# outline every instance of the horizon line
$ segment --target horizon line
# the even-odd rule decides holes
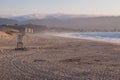
[[[3,15],[5,14],[0,14],[0,18],[3,17],[15,17],[20,16],[33,15],[67,15],[80,16],[94,16],[92,17],[96,16],[95,17],[99,16],[97,17],[102,16],[120,16],[120,13],[119,15],[111,14],[79,14],[65,13],[30,13],[26,14],[15,14],[17,15],[13,14],[15,15],[11,14],[7,14]]]

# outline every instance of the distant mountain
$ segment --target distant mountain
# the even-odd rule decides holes
[[[9,17],[9,19],[12,19],[17,20],[22,22],[23,21],[37,19],[52,19],[50,18],[54,19],[52,18],[57,19],[64,20],[73,18],[82,17],[80,18],[86,17],[90,17],[92,16],[82,15],[74,15],[60,14],[45,14],[47,15],[41,14],[31,14],[29,15],[15,16]]]
[[[49,27],[62,27],[66,28],[81,29],[89,29],[91,30],[98,29],[102,30],[107,29],[107,30],[112,29],[120,29],[120,17],[118,16],[119,17],[109,16],[104,16],[102,17],[75,17],[67,19],[53,18],[38,19],[28,20],[23,22],[22,24],[32,24],[43,25],[47,25]]]
[[[41,25],[45,25],[49,27],[64,28],[80,29],[89,30],[107,30],[116,29],[120,29],[120,16],[93,16],[89,15],[91,16],[87,15],[74,15],[58,14],[49,14],[45,15],[37,14],[33,14],[29,15],[26,15],[13,17],[9,17],[9,19],[6,19],[2,21],[2,24],[13,23],[18,23],[19,21],[19,24],[30,24]],[[1,25],[1,21],[0,23]]]
[[[18,23],[18,21],[6,18],[0,18],[0,25],[13,25]]]
[[[24,21],[34,19],[41,19],[45,18],[45,15],[37,14],[29,14],[31,15],[27,15],[15,16],[9,17],[9,19],[13,19],[21,22]]]

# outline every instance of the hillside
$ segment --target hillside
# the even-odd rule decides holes
[[[30,24],[28,23],[32,24],[43,25],[47,25],[49,27],[60,27],[67,28],[78,29],[93,30],[98,30],[96,29],[101,30],[109,30],[116,29],[120,29],[120,17],[118,16],[119,17],[115,17],[109,16],[111,17],[95,17],[85,18],[81,18],[77,17],[79,18],[73,18],[64,20],[56,19],[58,18],[44,19],[37,19],[24,21],[23,24]]]
[[[12,19],[4,18],[0,18],[0,25],[4,25],[5,24],[10,25],[17,24],[19,22],[17,21]]]
[[[104,31],[116,31],[116,30],[120,31],[120,16],[95,16],[79,15],[71,15],[55,14],[50,14],[52,15],[48,14],[50,15],[26,15],[22,16],[10,17],[9,19],[5,19],[1,18],[0,21],[0,25],[3,24],[15,24],[24,25],[28,24],[41,25],[45,25],[50,28],[59,28],[72,29],[76,29],[88,31],[99,31],[97,30]]]

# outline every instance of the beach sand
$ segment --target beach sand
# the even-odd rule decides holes
[[[120,80],[120,45],[112,44],[103,42],[87,40],[82,39],[68,38],[48,35],[40,33],[41,34],[33,34],[25,36],[24,45],[27,49],[23,51],[15,50],[14,49],[16,46],[16,40],[0,40],[0,80]]]

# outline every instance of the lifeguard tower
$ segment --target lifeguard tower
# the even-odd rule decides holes
[[[23,42],[24,44],[23,39],[25,35],[27,34],[25,33],[33,33],[33,28],[27,27],[19,29],[19,33],[17,39],[17,48],[16,46],[15,50],[25,50],[26,48],[25,49]]]

